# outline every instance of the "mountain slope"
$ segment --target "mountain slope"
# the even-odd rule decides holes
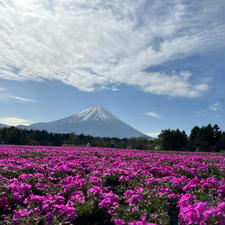
[[[137,130],[120,120],[107,110],[103,108],[99,107],[94,107],[85,110],[81,112],[65,118],[58,120],[50,122],[32,124],[29,126],[19,126],[20,128],[31,129],[46,130],[50,132],[59,133],[67,133],[74,132],[77,134],[81,134],[104,137],[116,137],[121,138],[142,137],[146,135]]]
[[[6,127],[10,127],[8,125],[2,124],[0,122],[0,128]]]

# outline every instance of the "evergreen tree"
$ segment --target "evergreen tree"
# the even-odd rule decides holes
[[[172,130],[168,129],[166,130],[162,130],[161,134],[159,136],[159,141],[161,149],[166,150],[186,150],[188,145],[188,138],[185,132],[186,131],[182,131],[182,133],[179,129],[175,130]]]
[[[192,128],[189,138],[189,145],[191,150],[196,151],[194,150],[199,150],[200,146],[200,135],[201,129],[197,126],[196,126]]]
[[[219,143],[219,151],[221,151],[225,152],[225,132],[223,132],[222,131],[221,136]]]
[[[214,137],[214,142],[215,146],[214,147],[214,151],[220,151],[222,148],[221,141],[223,133],[222,132],[217,124],[216,123],[213,127]]]
[[[223,133],[220,129],[218,125],[216,123],[213,127],[210,123],[209,125],[201,127],[202,128],[197,127],[197,126],[192,129],[191,132],[189,139],[190,141],[190,146],[192,150],[196,150],[209,152],[214,151],[219,151],[224,148],[225,148],[223,144]]]

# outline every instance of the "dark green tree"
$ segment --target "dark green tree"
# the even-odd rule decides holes
[[[189,145],[191,150],[194,151],[199,150],[201,142],[200,144],[200,135],[201,129],[197,126],[196,126],[192,128],[189,138]]]
[[[192,129],[191,132],[189,139],[190,147],[191,149],[196,151],[196,150],[209,152],[214,151],[218,152],[219,151],[223,148],[222,139],[223,141],[223,133],[220,129],[218,125],[216,123],[213,127],[210,123],[209,125],[201,127],[202,128],[197,127],[197,126]]]
[[[186,131],[180,131],[179,129],[175,130],[172,130],[168,129],[166,130],[162,130],[162,131],[159,136],[159,140],[160,148],[164,150],[186,150],[188,145],[188,138],[185,132]]]

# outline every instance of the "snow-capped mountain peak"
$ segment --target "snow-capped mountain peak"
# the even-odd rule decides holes
[[[119,120],[116,117],[107,110],[101,107],[93,107],[82,111],[74,115],[67,118],[65,119],[68,121],[70,120],[71,122],[76,121],[101,121],[99,120],[106,121],[110,121]]]

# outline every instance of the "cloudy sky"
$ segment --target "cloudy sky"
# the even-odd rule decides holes
[[[224,110],[225,104],[225,21],[224,17],[225,5],[225,0],[208,0],[200,1],[172,0],[168,1],[158,0],[18,0],[0,0],[0,122],[14,125],[59,119],[70,115],[92,106],[103,106],[121,119],[143,132],[157,135],[162,129],[174,129],[179,128],[188,132],[195,125],[201,126],[210,123],[216,123],[225,130]]]

